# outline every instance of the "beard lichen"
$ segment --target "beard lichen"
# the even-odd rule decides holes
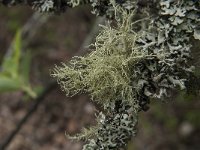
[[[73,96],[82,93],[88,93],[91,97],[92,100],[100,104],[104,109],[106,113],[100,112],[97,116],[97,125],[88,129],[84,129],[82,133],[70,138],[71,139],[87,139],[89,143],[83,146],[83,150],[94,150],[96,149],[101,150],[123,148],[126,144],[136,133],[137,115],[139,108],[139,103],[137,97],[136,85],[133,85],[133,80],[138,77],[134,73],[134,68],[133,66],[147,57],[152,57],[144,53],[141,47],[136,44],[136,40],[138,39],[139,35],[132,30],[133,28],[132,18],[134,14],[126,11],[122,11],[122,17],[115,27],[111,27],[110,22],[107,26],[102,26],[100,33],[96,38],[96,42],[90,46],[95,50],[84,57],[75,57],[70,61],[68,65],[64,63],[59,67],[57,65],[53,71],[52,76],[57,78],[58,82],[61,86],[62,90],[66,92],[67,96]]]
[[[91,53],[84,57],[74,57],[69,63],[69,65],[64,64],[60,67],[56,66],[53,72],[52,76],[57,78],[59,83],[68,96],[72,96],[81,93],[89,93],[91,99],[99,103],[108,103],[112,101],[124,99],[132,103],[135,99],[136,94],[133,86],[132,81],[135,77],[133,73],[133,67],[137,62],[146,57],[148,57],[136,43],[138,36],[132,29],[132,14],[124,12],[126,16],[121,23],[117,23],[117,27],[114,28],[109,25],[107,26],[102,26],[102,29],[100,33],[96,38],[96,42],[92,46],[95,50],[91,52]]]

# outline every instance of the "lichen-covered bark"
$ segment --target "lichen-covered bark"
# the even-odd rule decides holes
[[[129,139],[135,135],[137,122],[138,113],[142,110],[146,111],[152,98],[163,100],[170,95],[171,91],[178,88],[183,89],[188,89],[187,84],[185,84],[193,73],[194,67],[190,65],[189,61],[191,58],[191,39],[200,40],[200,2],[197,0],[150,0],[146,4],[144,0],[138,1],[134,0],[62,0],[56,1],[52,0],[26,1],[19,1],[0,1],[6,5],[25,4],[30,6],[34,9],[44,12],[60,12],[64,11],[69,7],[74,7],[83,4],[90,4],[93,8],[93,12],[97,15],[105,15],[110,19],[115,20],[115,27],[109,24],[102,29],[93,46],[94,50],[88,55],[84,57],[76,57],[71,60],[68,65],[63,64],[63,66],[55,68],[51,75],[57,79],[63,90],[70,96],[82,93],[88,93],[94,101],[100,103],[106,112],[100,112],[97,118],[98,124],[94,131],[93,136],[88,138],[89,143],[84,146],[83,150],[106,150],[113,149],[118,150],[125,147]],[[139,12],[148,18],[134,22]],[[93,130],[89,130],[91,136]]]
[[[135,3],[132,8],[124,4],[117,4],[110,0],[110,6],[113,6],[113,11],[103,11],[108,15],[112,16],[114,11],[114,17],[117,21],[117,26],[113,27],[111,25],[104,27],[102,31],[96,39],[94,51],[88,56],[80,58],[74,58],[67,67],[67,65],[55,68],[53,76],[57,78],[64,91],[68,94],[89,93],[92,99],[103,105],[107,113],[103,113],[98,119],[100,123],[94,139],[89,138],[89,144],[84,145],[84,150],[94,150],[98,149],[105,150],[114,149],[118,150],[125,147],[128,139],[136,134],[129,132],[130,126],[132,131],[135,131],[134,117],[128,121],[132,122],[132,127],[125,123],[126,126],[125,131],[119,132],[121,124],[119,123],[124,122],[123,117],[125,112],[131,108],[136,111],[129,111],[127,119],[137,115],[141,109],[147,111],[150,100],[154,98],[161,100],[165,100],[171,93],[174,89],[188,89],[187,84],[185,84],[193,73],[194,67],[190,65],[189,61],[191,58],[191,37],[200,40],[199,28],[200,20],[199,14],[200,12],[200,5],[199,1],[191,0],[172,0],[168,1],[164,0],[157,1],[154,6],[157,8],[157,13],[150,8],[146,9],[150,15],[148,19],[141,21],[148,25],[141,27],[142,30],[135,32],[136,22],[134,25],[133,16],[138,12],[137,8],[143,5],[140,3]],[[122,112],[116,111],[115,113],[116,106],[114,102],[123,101],[118,108]],[[124,137],[120,139],[120,132]],[[125,108],[123,102],[127,102]],[[117,128],[116,124],[120,125]]]
[[[110,18],[112,17],[113,19],[114,11],[113,13],[113,8],[109,1],[107,0],[1,0],[0,2],[5,5],[7,6],[20,5],[27,5],[38,11],[43,12],[65,12],[68,7],[74,7],[85,4],[89,4],[93,7],[93,11],[92,12],[98,15],[105,15]],[[116,3],[128,9],[132,9],[134,2],[135,4],[135,0],[112,0]]]

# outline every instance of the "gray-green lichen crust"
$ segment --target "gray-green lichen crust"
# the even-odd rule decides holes
[[[108,112],[107,116],[101,113],[100,112],[99,118],[99,122],[97,131],[98,133],[95,139],[89,139],[89,143],[84,146],[82,150],[95,150],[93,149],[100,150],[107,150],[119,148],[124,148],[124,147],[128,142],[131,138],[133,136],[136,134],[137,114],[137,112],[136,114],[131,106],[125,102],[121,101],[117,101],[109,105],[108,105],[106,109]]]
[[[149,53],[157,55],[157,59],[150,61],[144,65],[143,63],[143,69],[145,66],[147,72],[149,72],[147,76],[143,77],[142,82],[148,85],[142,87],[146,96],[151,97],[161,98],[169,95],[168,91],[178,86],[182,89],[186,88],[185,87],[185,82],[190,74],[193,72],[194,67],[189,64],[191,44],[190,45],[190,40],[192,36],[197,39],[199,39],[199,33],[198,29],[199,25],[199,2],[187,1],[177,1],[173,0],[167,1],[162,0],[159,4],[160,9],[159,16],[152,22],[147,30],[143,32],[143,38],[138,40],[139,44],[143,45],[143,49]],[[144,72],[140,74],[144,76]]]
[[[0,2],[4,4],[5,5],[9,5],[26,4],[32,7],[32,8],[41,12],[65,12],[68,7],[74,7],[85,4],[89,4],[93,7],[93,11],[91,11],[97,15],[105,15],[110,18],[113,18],[114,16],[114,10],[113,6],[110,2],[109,0],[1,0]],[[135,0],[111,0],[114,2],[122,6],[126,9],[128,10],[132,9],[135,3]]]

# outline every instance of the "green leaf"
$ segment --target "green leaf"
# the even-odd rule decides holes
[[[23,96],[23,100],[28,101],[26,100],[30,100],[30,97],[34,99],[35,98],[39,95],[44,91],[44,87],[42,86],[36,86],[33,88],[30,87],[31,93],[31,95],[29,94],[30,92],[28,94],[26,91],[26,95]]]
[[[21,85],[19,80],[10,78],[4,75],[0,74],[0,93],[3,92],[8,92],[15,91],[19,89]]]
[[[2,65],[2,72],[0,72],[0,92],[7,92],[20,90],[25,92],[28,95],[33,98],[35,98],[37,95],[35,91],[31,88],[29,81],[30,68],[31,60],[31,55],[29,51],[25,52],[22,58],[21,57],[22,42],[21,39],[21,33],[22,32],[18,31],[15,36],[11,53],[9,56],[5,56]]]
[[[32,98],[34,99],[38,96],[37,95],[35,91],[34,92],[30,85],[25,85],[23,86],[22,84],[21,88],[24,92]]]
[[[27,51],[22,58],[20,65],[20,76],[23,80],[25,84],[29,84],[29,79],[30,71],[31,61],[32,57],[30,51]]]
[[[15,36],[15,37],[13,45],[13,50],[9,56],[5,56],[2,64],[2,71],[8,76],[12,77],[16,77],[18,75],[19,63],[21,55],[21,47],[22,49],[21,40],[21,33],[22,32],[18,31]]]

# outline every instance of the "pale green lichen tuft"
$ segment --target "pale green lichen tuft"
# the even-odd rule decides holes
[[[92,99],[100,103],[114,101],[117,99],[124,99],[131,102],[134,100],[136,94],[131,83],[132,78],[134,78],[132,67],[135,63],[147,57],[145,53],[140,50],[142,49],[135,44],[138,35],[132,31],[131,19],[132,15],[124,12],[125,17],[122,23],[115,28],[111,28],[110,26],[102,26],[102,30],[98,36],[97,36],[95,44],[91,45],[95,47],[95,50],[88,55],[84,57],[74,57],[70,62],[68,66],[64,64],[60,67],[56,66],[53,72],[52,76],[57,78],[59,83],[64,91],[66,91],[67,96],[71,96],[75,95],[79,93],[89,93]]]
[[[99,127],[98,125],[96,126],[95,126],[87,128],[84,128],[80,131],[82,132],[73,136],[69,135],[66,134],[66,136],[69,138],[67,139],[74,140],[84,140],[85,141],[89,139],[90,138],[95,138],[97,136]]]

